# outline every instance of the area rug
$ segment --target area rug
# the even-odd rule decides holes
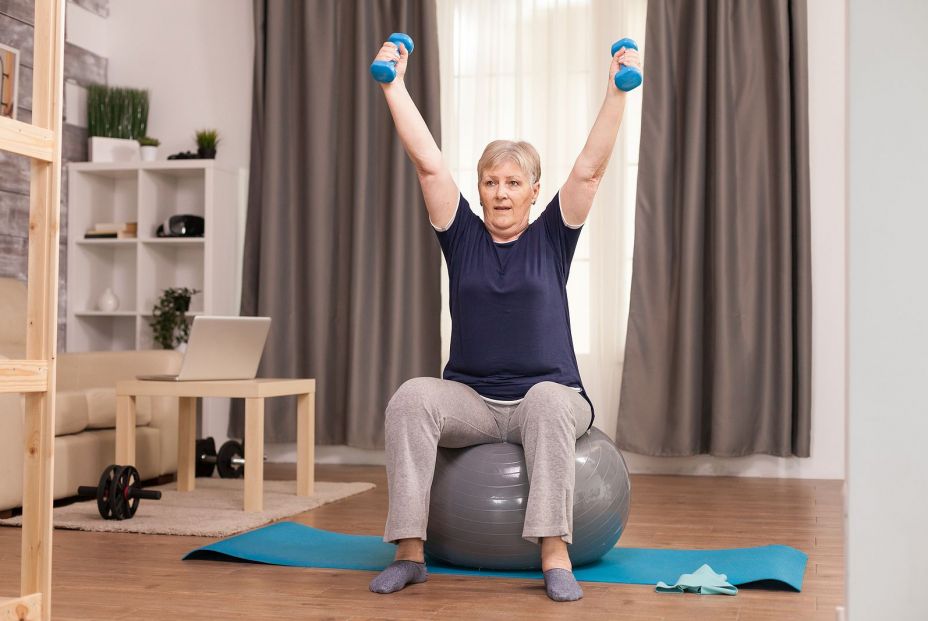
[[[176,482],[144,489],[163,491],[161,500],[141,500],[137,512],[133,518],[125,520],[104,520],[99,514],[95,500],[83,501],[53,509],[54,528],[106,532],[123,532],[211,537],[224,537],[252,529],[374,488],[375,484],[366,482],[335,483],[317,481],[314,485],[314,495],[306,497],[295,496],[296,481],[264,481],[263,512],[252,513],[243,511],[244,479],[196,478],[196,489],[191,492],[177,492]],[[21,526],[21,515],[0,521],[0,526]]]

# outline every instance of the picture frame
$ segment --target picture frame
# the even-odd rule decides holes
[[[18,109],[17,101],[18,95],[19,61],[20,57],[19,50],[6,45],[0,44],[0,116],[5,116],[15,120]]]

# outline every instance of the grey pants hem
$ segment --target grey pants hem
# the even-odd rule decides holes
[[[383,542],[397,544],[398,541],[402,539],[420,539],[423,541],[427,541],[426,530],[419,530],[415,531],[384,532]]]
[[[563,534],[563,530],[553,529],[535,529],[537,530],[523,532],[522,538],[534,544],[540,544],[540,538],[556,537],[560,537],[562,541],[568,545],[572,543],[572,533]]]

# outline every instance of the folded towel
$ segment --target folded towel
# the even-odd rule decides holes
[[[657,584],[656,591],[662,593],[691,592],[699,594],[713,594],[736,595],[738,588],[727,582],[726,574],[717,574],[708,564],[703,564],[697,571],[691,574],[684,574],[679,577],[675,585],[669,586],[662,581]]]

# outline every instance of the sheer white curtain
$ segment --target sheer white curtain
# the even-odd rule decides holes
[[[627,35],[636,40],[644,54],[645,0],[438,0],[441,81],[442,149],[453,176],[478,215],[482,217],[477,194],[476,163],[486,144],[495,139],[529,140],[539,151],[542,165],[541,195],[530,216],[534,219],[563,184],[588,135],[603,98],[607,83],[611,43]],[[627,315],[631,265],[641,94],[640,88],[629,95],[622,131],[575,255],[568,287],[573,336],[582,378],[596,408],[596,426],[612,436],[615,432]],[[447,272],[443,268],[443,365],[447,362],[450,337]]]

